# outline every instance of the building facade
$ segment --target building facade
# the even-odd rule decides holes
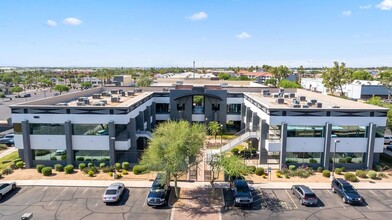
[[[383,150],[383,133],[385,128],[387,109],[302,90],[288,90],[270,89],[261,91],[261,88],[235,87],[178,85],[170,88],[152,87],[132,90],[128,87],[101,87],[11,106],[15,135],[15,145],[28,168],[37,164],[77,164],[81,162],[97,162],[105,161],[111,164],[124,161],[137,163],[156,125],[167,120],[185,120],[195,123],[219,122],[224,131],[235,133],[239,136],[221,147],[220,152],[231,150],[236,144],[247,141],[256,149],[256,156],[260,165],[278,164],[281,168],[286,164],[307,164],[329,168],[332,160],[347,167],[371,169],[373,162],[378,161],[378,156]]]

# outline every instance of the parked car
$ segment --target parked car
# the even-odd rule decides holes
[[[121,183],[117,182],[112,184],[108,187],[103,195],[103,199],[102,197],[104,203],[108,203],[117,202],[120,198],[123,192],[125,187],[123,183]]]
[[[24,96],[24,98],[31,97],[31,94],[24,94],[23,98]]]
[[[14,134],[7,134],[2,138],[0,138],[0,144],[2,144],[13,145],[14,143]]]
[[[57,156],[62,155],[66,155],[66,150],[56,150],[55,155]]]
[[[387,144],[392,145],[392,136],[384,136],[384,144]]]
[[[342,196],[342,201],[345,203],[353,204],[357,204],[361,203],[363,199],[362,198],[359,194],[353,187],[352,185],[345,180],[340,178],[337,178],[332,181],[331,186],[333,192],[338,194],[341,198]]]
[[[304,185],[293,185],[291,189],[293,194],[299,199],[301,204],[304,205],[317,205],[318,201],[318,199],[314,192],[308,187]]]
[[[158,173],[150,189],[149,193],[147,197],[147,205],[150,206],[156,207],[157,206],[163,206],[167,204],[167,202],[168,190],[170,186],[167,185],[164,179],[165,177],[163,173]]]
[[[5,183],[0,183],[0,200],[2,199],[4,195],[8,193],[12,190],[16,189],[16,182],[3,182]]]
[[[243,205],[252,206],[253,200],[253,196],[246,181],[241,179],[237,179],[233,181],[234,201],[234,206],[236,206]]]
[[[392,145],[387,145],[386,148],[387,150],[392,151]]]

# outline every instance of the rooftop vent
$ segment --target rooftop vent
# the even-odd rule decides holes
[[[295,93],[289,93],[289,97],[292,98],[296,97],[295,96]]]
[[[296,99],[292,99],[292,104],[300,104],[300,102]]]
[[[302,105],[302,108],[309,108],[309,105]]]
[[[331,107],[333,108],[340,108],[340,106],[335,105],[333,106]]]
[[[135,93],[134,91],[129,91],[127,92],[128,96],[132,96],[136,94]]]
[[[318,102],[316,101],[318,100],[314,99],[309,100],[313,103],[311,104],[316,104]]]
[[[308,99],[307,104],[308,106],[312,106],[314,104],[309,100]]]
[[[100,99],[101,98],[101,94],[97,93],[95,94],[93,94],[92,98],[95,99]]]
[[[112,103],[116,103],[120,102],[120,97],[112,97],[111,100]]]
[[[86,104],[89,104],[89,99],[86,97],[79,97],[77,101],[80,102],[82,102]]]
[[[299,99],[301,102],[306,101],[306,97],[304,96],[299,96]]]
[[[108,102],[108,100],[101,100],[100,102],[104,103],[106,105]]]
[[[279,98],[275,101],[279,104],[284,104],[284,99],[283,98]]]
[[[121,96],[126,96],[126,92],[124,91],[122,91],[120,92]]]
[[[317,104],[317,108],[322,108],[322,103],[318,102],[319,103],[315,103]]]
[[[300,108],[302,106],[298,104],[294,104],[293,103],[292,108]]]
[[[102,102],[97,102],[92,105],[96,106],[105,106],[106,104]]]

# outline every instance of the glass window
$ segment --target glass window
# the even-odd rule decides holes
[[[229,132],[237,132],[241,130],[241,121],[228,121],[226,125],[226,131]]]
[[[185,104],[177,104],[177,110],[180,111],[184,111],[185,109]]]
[[[323,137],[324,135],[324,126],[298,126],[288,125],[287,130],[287,137]]]
[[[35,135],[64,135],[64,124],[29,124],[30,128],[30,134]]]
[[[78,161],[110,161],[109,152],[110,151],[100,150],[78,150],[74,151],[75,160]]]
[[[286,163],[307,163],[312,164],[321,163],[321,160],[323,153],[319,152],[287,152],[286,155]]]
[[[13,123],[14,134],[22,134],[22,130],[21,123]]]
[[[169,104],[165,103],[156,103],[156,114],[169,114],[170,110],[169,109]]]
[[[220,109],[220,104],[212,104],[212,111],[219,111]]]
[[[54,161],[65,161],[67,158],[65,149],[57,150],[49,149],[51,150],[45,149],[36,149],[32,150],[32,156],[33,160]]]
[[[125,140],[129,138],[127,127],[127,124],[115,124],[115,131],[116,135],[115,133],[116,140]]]
[[[109,135],[108,129],[108,125],[106,124],[74,124],[72,125],[73,129],[73,135]]]
[[[281,138],[281,127],[280,125],[274,126],[275,125],[270,125],[269,127],[269,131],[268,135],[267,140],[280,140]]]
[[[359,137],[360,138],[367,137],[367,126],[332,126],[332,131],[331,133],[332,137],[338,137],[342,138],[346,137],[351,138]]]
[[[384,126],[377,126],[376,128],[376,132],[375,137],[384,137],[385,133],[385,131],[386,127]]]
[[[227,107],[227,114],[237,114],[237,115],[241,114],[241,104],[228,104]]]
[[[336,156],[334,159],[334,153],[331,153],[330,162],[331,164],[334,160],[335,163],[363,163],[364,159],[365,153],[354,153],[340,152],[336,152]]]

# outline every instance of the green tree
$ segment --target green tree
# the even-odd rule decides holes
[[[244,161],[244,159],[238,156],[234,155],[229,155],[231,156],[225,156],[221,158],[221,164],[222,168],[226,174],[230,177],[241,177],[246,175],[249,174],[249,171],[247,166]]]
[[[388,98],[390,101],[390,96],[392,92],[392,70],[390,71],[384,71],[379,74],[381,84],[386,88],[387,88],[388,92]]]
[[[373,80],[373,79],[372,75],[368,72],[364,70],[359,70],[352,73],[352,79],[355,80]]]
[[[146,165],[150,170],[157,171],[162,171],[166,172],[167,177],[173,176],[176,196],[178,199],[179,195],[177,184],[178,179],[187,172],[189,168],[199,163],[201,154],[200,151],[206,136],[205,127],[201,124],[191,124],[186,121],[168,121],[158,125],[158,126],[154,131],[152,140],[149,143],[149,147],[147,148],[142,156],[141,164]]]
[[[23,91],[23,88],[19,87],[21,86],[16,86],[14,87],[13,87],[9,90],[13,93],[17,93],[18,95],[19,96],[20,96],[19,93]]]
[[[300,88],[302,87],[295,82],[290,81],[285,79],[281,80],[279,83],[279,87],[284,88]]]
[[[387,113],[387,120],[386,127],[390,130],[392,131],[392,109],[389,109]]]
[[[270,67],[269,70],[277,80],[278,82],[283,79],[286,79],[291,72],[291,71],[288,67],[281,65],[277,67]]]
[[[137,80],[137,82],[136,80],[138,86],[141,87],[147,87],[151,85],[153,81],[147,74],[142,74]]]
[[[208,162],[208,164],[210,167],[211,174],[210,183],[212,188],[212,192],[215,193],[215,188],[214,181],[218,179],[220,174],[222,170],[222,157],[224,157],[224,155],[222,154],[213,154]]]
[[[336,89],[336,88],[340,89],[340,95],[342,96],[344,95],[342,86],[344,85],[352,82],[352,71],[349,69],[347,69],[345,63],[343,63],[339,64],[336,60],[333,67],[331,68],[327,68],[322,74],[323,83],[325,87],[329,89],[329,91],[333,94]]]
[[[221,127],[219,122],[215,121],[210,121],[212,122],[209,122],[208,126],[208,130],[210,133],[210,134],[214,136],[215,140],[216,143],[216,138],[219,133],[221,132]]]
[[[92,87],[92,83],[90,82],[84,82],[80,84],[81,87],[85,89],[90,88]]]
[[[297,83],[300,84],[301,80],[302,79],[305,72],[304,68],[302,65],[298,67],[297,70]]]
[[[231,75],[230,77],[230,74],[226,73],[219,73],[218,76],[218,78],[222,80],[226,80],[230,79]]]
[[[371,98],[366,101],[367,104],[370,104],[378,106],[383,107],[383,103],[381,97],[377,96],[375,96]]]
[[[271,78],[264,81],[265,86],[266,85],[273,85],[275,88],[277,85],[277,80],[275,78]]]
[[[53,90],[58,91],[61,95],[62,93],[63,92],[67,92],[71,89],[67,86],[65,85],[57,85],[55,86],[54,86]]]

